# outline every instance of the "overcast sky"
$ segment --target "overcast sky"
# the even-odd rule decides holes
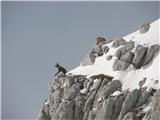
[[[23,119],[36,118],[41,107],[48,93],[48,84],[51,79],[54,79],[54,75],[57,70],[53,67],[57,61],[69,70],[73,69],[93,46],[95,45],[95,40],[96,36],[103,36],[109,39],[112,39],[125,36],[127,34],[137,30],[139,25],[144,22],[151,22],[159,18],[158,10],[159,6],[159,2],[2,2],[2,118]]]

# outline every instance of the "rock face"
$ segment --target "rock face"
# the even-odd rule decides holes
[[[49,87],[49,93],[48,98],[43,105],[38,117],[39,120],[100,120],[111,120],[109,119],[116,120],[124,120],[138,118],[136,114],[141,114],[140,108],[144,105],[149,103],[147,101],[152,97],[149,92],[147,92],[145,88],[135,89],[131,92],[127,91],[121,91],[122,87],[122,83],[118,80],[112,80],[113,78],[109,76],[101,75],[102,74],[86,78],[86,76],[79,75],[77,76],[70,76],[64,75],[59,76],[54,80],[51,81]],[[159,112],[160,108],[159,104],[160,100],[160,91],[158,90],[154,98],[152,108],[148,113],[148,117],[147,115],[143,116],[146,118],[151,118],[154,120],[159,120]],[[113,96],[112,94],[117,90],[122,92],[121,93]]]
[[[144,47],[141,45],[137,45],[134,55],[134,57],[132,61],[132,63],[134,66],[134,67],[138,69],[139,68],[142,66],[144,59],[147,53],[148,48]]]
[[[158,50],[159,52],[160,46],[158,44],[154,44],[156,45],[153,45],[150,47],[146,56],[143,63],[143,66],[148,64],[148,63],[152,61],[152,60],[155,55],[156,53],[157,55]]]
[[[144,120],[159,120],[160,118],[160,103],[159,105],[160,101],[160,88],[156,93],[152,100],[152,104],[151,108],[146,114],[143,119]]]
[[[124,71],[128,68],[129,64],[128,62],[118,59],[117,59],[114,61],[113,68],[114,71],[120,70]]]

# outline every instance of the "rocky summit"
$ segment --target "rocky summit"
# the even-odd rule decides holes
[[[42,106],[38,116],[38,120],[160,120],[160,92],[159,67],[159,51],[160,47],[159,42],[159,37],[158,26],[160,22],[160,19],[150,23],[145,23],[141,25],[137,31],[130,34],[122,38],[118,38],[114,40],[109,40],[103,37],[98,37],[96,40],[96,47],[93,48],[80,63],[80,65],[67,73],[59,72],[55,78],[50,81],[49,88],[49,92],[48,96],[44,102]]]

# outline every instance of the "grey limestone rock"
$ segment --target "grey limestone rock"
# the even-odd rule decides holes
[[[99,120],[111,120],[109,119],[113,120],[111,119],[115,120],[118,116],[120,112],[123,102],[125,98],[125,95],[120,95],[122,96],[113,97],[109,97],[109,98],[104,100],[103,105],[102,104],[101,108],[99,108],[95,117],[95,120],[101,119]]]
[[[146,114],[143,120],[160,120],[160,103],[159,105],[160,101],[160,90],[159,88],[155,95],[153,99],[152,98],[152,103],[151,110],[147,113],[149,114]]]
[[[142,65],[144,61],[144,59],[147,53],[148,48],[146,47],[141,46],[143,45],[138,45],[137,44],[136,49],[134,53],[134,57],[132,61],[132,63],[134,66],[134,67],[138,69],[141,68]]]
[[[109,47],[108,46],[104,46],[103,48],[102,46],[102,50],[103,54],[105,54],[109,51]]]
[[[146,55],[144,60],[143,65],[144,66],[151,62],[155,54],[159,51],[160,47],[158,44],[154,44],[156,45],[152,45],[149,49],[147,55]]]
[[[90,97],[86,100],[84,108],[85,113],[83,119],[83,120],[87,120],[91,109],[92,109],[94,100],[96,95],[97,91],[93,91]]]
[[[129,63],[131,63],[134,56],[134,53],[130,51],[128,52],[127,52],[123,54],[122,55],[120,58],[120,59]]]
[[[130,52],[134,47],[134,42],[132,41],[128,41],[130,42],[127,42],[124,46],[120,48],[115,52],[115,56],[119,58],[120,59],[122,55],[126,53],[126,52]]]
[[[96,110],[92,109],[89,114],[88,120],[94,120],[96,115]]]
[[[127,95],[122,107],[119,118],[121,120],[125,115],[125,114],[135,107],[136,104],[139,97],[139,90],[137,89],[135,89],[132,91]]]
[[[74,120],[82,120],[83,119],[84,111],[83,111],[85,100],[84,96],[77,96],[77,98],[75,100],[74,113]]]
[[[74,100],[70,101],[66,100],[64,100],[60,105],[56,112],[54,113],[53,120],[74,120],[74,113],[73,115],[74,111],[74,106],[75,104]]]
[[[101,45],[97,45],[93,50],[94,51],[96,56],[99,57],[97,56],[102,56],[103,54],[103,50]]]
[[[110,55],[106,57],[107,60],[111,60],[113,56],[111,55]]]
[[[101,80],[96,80],[93,84],[93,85],[90,90],[92,91],[93,90],[97,89],[101,84]]]
[[[117,59],[114,61],[113,68],[114,71],[120,70],[124,71],[128,68],[129,64],[128,62],[118,59]]]
[[[49,112],[49,106],[44,103],[42,109],[40,110],[39,117],[38,115],[39,120],[51,120],[51,118]]]
[[[95,61],[96,55],[96,53],[94,49],[92,49],[84,58],[81,62],[82,66],[92,65]]]
[[[126,43],[126,41],[122,38],[114,40],[113,44],[111,44],[113,45],[111,46],[116,48],[122,45],[125,45]]]
[[[150,96],[150,93],[146,91],[147,90],[142,88],[139,93],[139,97],[136,104],[136,107],[138,107],[144,104],[144,102],[145,104],[147,100]]]
[[[139,30],[141,34],[148,32],[150,28],[150,23],[146,23],[148,22],[144,23],[143,24],[139,26]]]
[[[81,84],[80,83],[76,83],[72,85],[72,87],[65,91],[64,90],[64,94],[63,98],[67,100],[71,100],[77,97],[78,93],[79,93],[81,86]]]
[[[133,112],[128,112],[124,117],[122,120],[134,120],[135,113]]]

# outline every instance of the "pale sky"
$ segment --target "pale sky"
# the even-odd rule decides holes
[[[36,118],[43,103],[48,94],[48,85],[50,80],[54,79],[54,75],[57,70],[53,67],[57,61],[69,70],[73,69],[94,45],[96,36],[102,36],[111,39],[122,37],[138,29],[138,26],[144,22],[151,22],[159,18],[159,2],[4,2],[3,0],[2,5],[2,76],[2,118],[7,119],[27,119]]]

